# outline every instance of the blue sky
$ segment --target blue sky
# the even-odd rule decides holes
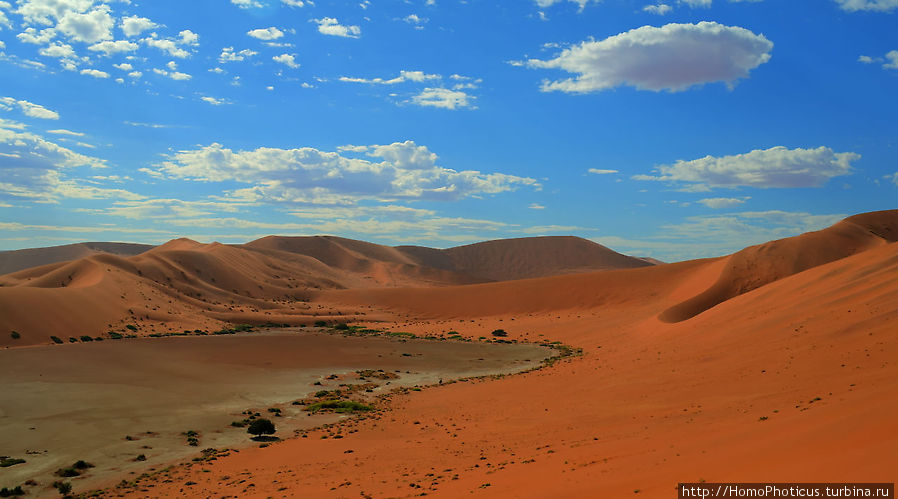
[[[726,254],[746,246],[823,227],[854,213],[895,208],[898,186],[898,0],[739,1],[547,0],[493,1],[426,0],[345,2],[292,0],[0,0],[0,250],[98,240],[161,243],[176,237],[239,243],[267,235],[331,234],[386,244],[416,244],[445,247],[498,238],[570,234],[592,239],[618,251],[670,261]]]

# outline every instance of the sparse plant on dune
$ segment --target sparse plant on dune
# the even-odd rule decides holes
[[[247,429],[247,433],[255,435],[255,438],[261,438],[262,435],[273,435],[276,431],[275,425],[269,419],[257,419],[252,421]]]

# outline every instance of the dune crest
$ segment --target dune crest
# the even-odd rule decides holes
[[[665,322],[679,322],[687,320],[723,302],[788,276],[886,244],[898,241],[898,209],[861,214],[847,218],[826,229],[750,247],[731,255],[716,281],[704,291],[662,312],[658,318]]]

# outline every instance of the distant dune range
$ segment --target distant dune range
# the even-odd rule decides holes
[[[18,331],[22,336],[16,345],[48,342],[50,336],[100,335],[130,324],[139,327],[144,334],[220,327],[228,323],[299,322],[342,315],[357,316],[360,309],[338,310],[325,304],[308,304],[322,290],[446,286],[625,268],[647,267],[653,265],[641,259],[622,255],[593,242],[574,237],[545,237],[492,241],[443,250],[412,246],[390,247],[330,236],[300,237],[271,236],[243,245],[203,244],[181,238],[157,247],[116,243],[92,243],[0,253],[0,263],[8,268],[26,265],[38,265],[0,277],[0,328]],[[0,346],[10,342],[8,335],[1,335]]]
[[[393,331],[439,334],[455,331],[474,340],[502,327],[513,341],[559,341],[583,350],[583,355],[541,370],[484,382],[457,383],[394,396],[385,416],[349,423],[338,441],[313,434],[265,448],[251,448],[199,467],[179,467],[128,494],[140,497],[189,496],[412,497],[423,493],[439,497],[630,497],[671,497],[678,482],[898,482],[898,281],[898,209],[853,216],[823,230],[746,248],[729,256],[653,266],[574,238],[540,238],[493,242],[441,251],[414,247],[391,248],[337,238],[265,238],[239,247],[176,240],[136,256],[95,255],[0,276],[0,346],[46,344],[50,335],[98,334],[133,322],[141,335],[159,331],[216,327],[229,322],[357,321]],[[5,330],[19,330],[23,338],[12,341]]]

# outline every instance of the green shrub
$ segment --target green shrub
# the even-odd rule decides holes
[[[269,435],[274,434],[276,431],[275,425],[269,420],[265,419],[256,419],[251,423],[247,429],[247,433],[255,435],[259,437],[264,434]]]
[[[332,412],[340,413],[363,412],[373,410],[373,407],[355,401],[335,400],[328,400],[309,405],[303,410],[311,412],[317,412],[323,410],[334,411]]]
[[[111,331],[107,333],[110,337],[111,339],[118,340],[122,339],[125,337],[121,334],[116,332]]]
[[[339,330],[348,330],[350,329],[348,325],[345,323],[341,323],[343,322],[336,324],[334,327],[334,329]]]
[[[63,342],[63,340],[56,336],[50,336],[51,340],[55,343],[58,344],[62,344]]]
[[[316,321],[314,324],[315,327],[326,327],[328,322],[319,320],[320,321]]]
[[[131,324],[127,324],[129,325],[124,326],[128,329],[135,332],[137,331],[137,327]]]
[[[17,339],[21,338],[21,334],[16,331],[12,331],[10,335],[12,339]]]
[[[61,495],[66,496],[70,494],[72,490],[71,484],[67,482],[60,482],[58,481],[53,483],[53,485],[58,491]]]
[[[9,489],[5,487],[0,490],[0,497],[15,497],[25,495],[25,493],[21,486],[16,486],[15,488]]]
[[[79,337],[82,342],[91,342],[95,340],[91,337],[87,335],[83,335]]]
[[[78,341],[78,339],[73,337],[69,337],[69,342],[72,343],[77,343]]]
[[[492,336],[499,337],[507,337],[508,333],[502,329],[498,329],[491,332]]]
[[[73,477],[80,476],[81,473],[73,467],[63,468],[58,469],[55,473],[57,476],[64,477]]]
[[[78,460],[77,462],[73,464],[73,468],[80,470],[85,470],[94,467],[94,465],[90,463],[83,460]]]
[[[11,458],[6,456],[0,456],[0,467],[8,467],[19,464],[26,463],[24,459],[15,458]]]

